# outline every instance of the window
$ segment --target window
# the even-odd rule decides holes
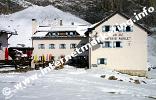
[[[109,32],[110,30],[110,26],[108,25],[106,25],[102,27],[102,32]]]
[[[116,28],[116,32],[122,32],[123,30],[123,26],[117,25],[113,26]]]
[[[49,49],[55,49],[55,44],[49,44]]]
[[[132,32],[133,30],[133,26],[127,25],[128,26],[120,25],[122,26],[118,25],[114,25],[110,26],[111,25],[106,25],[102,27],[102,32]]]
[[[49,32],[47,36],[51,36],[49,37],[53,36],[57,36],[59,34],[55,32]]]
[[[131,26],[126,26],[126,32],[132,32],[133,31],[133,27]]]
[[[71,44],[70,47],[72,49],[76,48],[76,44]]]
[[[77,34],[74,32],[66,32],[66,35],[69,36],[75,36]]]
[[[52,36],[57,36],[59,34],[55,32],[54,32],[50,34],[52,34]]]
[[[60,44],[60,49],[66,49],[66,44]]]
[[[72,36],[74,35],[74,32],[69,32],[69,35]]]
[[[43,44],[39,44],[38,47],[38,49],[45,49],[45,45]]]
[[[105,41],[102,45],[103,48],[111,48],[111,42],[109,41]]]
[[[0,43],[0,50],[2,50],[2,43]]]
[[[104,65],[108,64],[106,62],[106,58],[99,58],[97,61],[98,65],[102,64],[106,64]]]
[[[121,48],[122,46],[122,42],[120,41],[115,41],[114,44],[114,48]]]

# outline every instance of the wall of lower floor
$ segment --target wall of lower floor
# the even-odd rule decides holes
[[[0,60],[5,60],[5,56],[3,55],[5,55],[4,51],[0,50]]]
[[[122,73],[127,74],[134,76],[147,77],[147,70],[117,70],[117,71]]]

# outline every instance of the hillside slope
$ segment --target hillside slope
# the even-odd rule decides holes
[[[52,6],[40,7],[42,6],[32,6],[22,11],[8,15],[1,15],[0,18],[0,26],[13,30],[16,30],[18,34],[17,36],[12,36],[9,40],[10,47],[11,46],[17,46],[17,44],[25,44],[27,46],[31,47],[31,43],[32,29],[32,23],[31,19],[37,19],[38,23],[42,25],[46,25],[50,23],[48,22],[51,22],[62,19],[63,20],[63,24],[71,24],[71,22],[75,22],[75,26],[77,24],[89,24],[89,23],[69,13],[64,12]]]
[[[141,12],[143,7],[147,7],[152,6],[156,8],[156,1],[154,0],[4,0],[0,1],[0,6],[3,10],[2,12],[0,9],[0,13],[10,13],[18,11],[33,5],[45,6],[52,5],[63,11],[67,12],[71,12],[70,13],[80,17],[81,18],[91,23],[95,23],[101,20],[110,13],[117,10],[126,14],[132,17],[134,12],[140,13]],[[146,18],[139,22],[139,23],[144,24],[148,26],[156,26],[154,23],[156,23],[156,17],[155,19],[156,13],[156,12],[150,16],[150,20],[148,17],[148,19]],[[4,3],[6,7],[5,8],[1,7],[1,2],[3,5]],[[15,8],[14,5],[15,5],[21,8]]]
[[[25,9],[23,7],[19,5],[15,2],[13,2],[9,0],[0,0],[0,14],[7,14],[19,11]]]

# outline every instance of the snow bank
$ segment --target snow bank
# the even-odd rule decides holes
[[[120,74],[117,72],[107,69],[100,67],[87,70],[83,69],[75,68],[71,66],[65,66],[65,68],[61,70],[54,70],[32,83],[26,88],[16,93],[11,99],[12,100],[33,100],[31,99],[40,100],[44,100],[42,99],[51,100],[102,100],[104,99],[109,100],[153,100],[150,98],[155,98],[156,94],[156,86],[155,88],[156,83],[156,79],[146,79],[147,84],[136,84],[124,81],[113,80],[109,80],[101,78],[100,76],[105,74],[106,75],[114,75],[121,78],[126,80],[127,79],[131,77],[125,74]],[[14,85],[28,77],[34,74],[40,72],[38,71],[30,71],[30,72],[18,74],[1,74],[0,81],[0,89],[2,90],[5,86],[8,87],[12,88]],[[0,100],[4,100],[4,96],[0,93]],[[144,78],[134,77],[132,78],[142,79]]]

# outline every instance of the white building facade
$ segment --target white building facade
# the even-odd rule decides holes
[[[53,59],[56,61],[57,60],[64,56],[69,55],[77,48],[79,48],[84,45],[88,42],[88,40],[85,36],[81,36],[77,31],[77,27],[79,26],[73,24],[73,23],[70,25],[63,25],[61,20],[61,22],[60,25],[50,26],[35,26],[37,25],[34,21],[36,20],[33,20],[33,29],[32,44],[34,49],[33,54],[34,60],[37,56],[37,60],[40,61],[42,60],[40,59],[44,56],[46,61],[49,61]],[[88,56],[88,53],[84,53],[80,55],[78,56]]]
[[[148,71],[147,64],[147,39],[148,33],[146,29],[141,26],[137,24],[135,24],[132,26],[129,25],[125,26],[120,30],[118,28],[116,24],[116,23],[120,24],[126,22],[128,18],[123,15],[118,13],[115,13],[113,14],[107,18],[96,24],[95,25],[90,32],[91,33],[86,33],[89,35],[90,39],[96,36],[97,37],[103,36],[104,40],[102,43],[95,46],[90,49],[89,57],[90,59],[89,61],[90,67],[101,66],[107,68],[113,69],[120,72],[125,73],[131,74],[132,75],[145,76],[147,71]],[[116,29],[116,32],[111,32],[112,30]]]

